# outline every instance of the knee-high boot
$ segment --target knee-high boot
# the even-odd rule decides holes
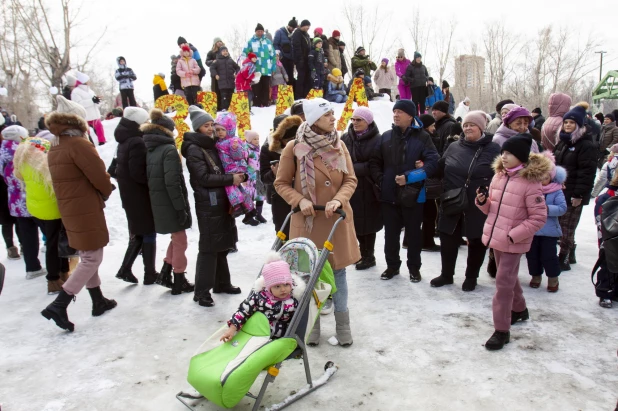
[[[120,269],[115,277],[130,283],[137,284],[138,282],[137,278],[133,275],[132,270],[133,263],[134,263],[142,248],[143,238],[142,236],[131,236],[125,255],[125,256]]]
[[[142,243],[142,256],[144,267],[144,276],[143,285],[150,285],[154,284],[159,274],[157,272],[155,267],[156,263],[156,242],[154,243]]]

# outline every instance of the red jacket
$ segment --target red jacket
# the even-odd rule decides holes
[[[256,71],[255,63],[252,62],[251,59],[248,58],[243,61],[241,69],[237,75],[235,80],[236,90],[238,92],[251,91],[251,83],[255,76],[255,69]]]

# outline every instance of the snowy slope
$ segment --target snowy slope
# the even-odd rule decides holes
[[[589,277],[596,258],[597,249],[592,207],[586,207],[577,235],[579,263],[561,277],[561,290],[553,296],[543,289],[533,290],[527,286],[529,279],[523,258],[520,276],[532,318],[526,323],[513,326],[511,343],[501,352],[487,352],[482,345],[493,331],[491,309],[494,281],[482,270],[477,291],[463,294],[460,287],[465,267],[466,248],[462,247],[457,266],[456,285],[433,290],[428,281],[440,272],[440,253],[423,253],[422,283],[412,285],[403,274],[388,282],[378,279],[385,267],[382,232],[378,236],[377,251],[378,267],[361,272],[349,267],[350,315],[355,344],[347,349],[331,346],[325,341],[334,334],[334,316],[322,317],[322,343],[309,352],[315,375],[321,375],[324,362],[334,360],[341,368],[327,385],[291,408],[297,410],[331,409],[388,410],[610,410],[618,398],[618,376],[616,372],[617,311],[599,308]],[[7,266],[7,280],[0,301],[0,401],[3,411],[42,410],[184,410],[173,395],[189,386],[185,381],[189,360],[201,343],[226,321],[243,297],[215,295],[215,308],[198,307],[191,295],[173,296],[160,286],[130,285],[114,278],[121,263],[128,238],[125,218],[117,191],[107,203],[106,214],[111,237],[100,272],[104,294],[117,300],[119,307],[97,319],[90,315],[91,301],[85,289],[70,306],[69,317],[76,325],[76,332],[67,335],[38,313],[55,298],[47,295],[45,277],[25,281],[23,261],[7,261],[3,253],[0,261]],[[248,292],[265,254],[274,240],[274,228],[270,223],[256,227],[239,226],[239,253],[228,256],[234,284]],[[306,384],[301,361],[285,362],[279,377],[267,392],[265,405],[275,404]],[[253,127],[265,141],[275,110],[254,108]],[[371,102],[380,130],[386,130],[391,124],[391,103]],[[112,137],[117,120],[104,122],[109,143],[98,150],[108,165],[117,147]],[[196,228],[189,230],[189,277],[193,279],[199,232]],[[158,236],[159,262],[167,246],[170,236]],[[249,410],[252,402],[244,399],[236,409]],[[137,261],[133,272],[141,279],[142,263]],[[265,217],[270,220],[270,208],[266,206]],[[218,409],[207,404],[199,410]]]

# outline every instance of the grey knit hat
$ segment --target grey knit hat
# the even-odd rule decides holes
[[[191,120],[193,130],[196,131],[204,124],[208,122],[215,122],[211,115],[206,112],[207,111],[202,110],[196,106],[190,106],[189,109],[190,120]]]

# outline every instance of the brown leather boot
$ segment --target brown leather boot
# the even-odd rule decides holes
[[[557,292],[559,288],[559,281],[558,277],[552,277],[548,279],[548,283],[547,290],[549,292]]]

